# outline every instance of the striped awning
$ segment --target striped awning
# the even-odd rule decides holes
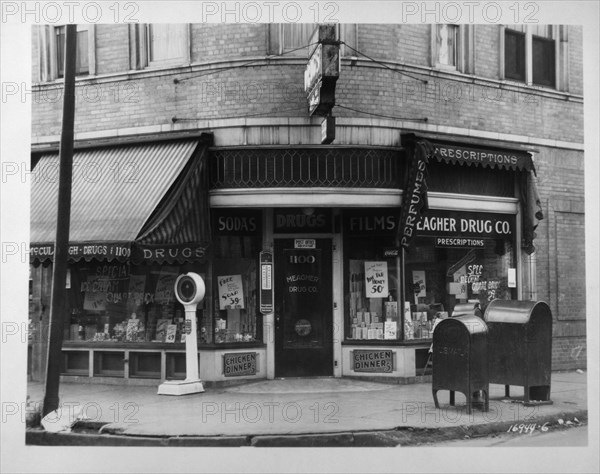
[[[151,243],[163,245],[162,252],[154,252],[152,258],[146,259],[147,253],[136,243],[147,222],[152,221],[154,228],[167,228],[175,225],[169,211],[193,207],[190,201],[201,192],[207,193],[207,189],[185,190],[186,186],[199,186],[201,181],[189,179],[185,173],[202,174],[207,145],[206,140],[187,139],[76,150],[73,159],[73,168],[69,256],[72,261],[86,260],[153,261],[190,261],[202,258],[209,238],[201,224],[193,226],[177,240],[173,232],[165,232]],[[34,168],[31,189],[31,214],[30,261],[52,260],[57,218],[58,174],[59,159],[58,152],[42,155]],[[209,221],[208,213],[196,218]]]

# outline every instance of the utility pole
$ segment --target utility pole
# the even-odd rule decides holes
[[[59,402],[59,381],[62,352],[63,332],[63,322],[66,306],[66,279],[69,243],[72,179],[75,94],[75,78],[77,43],[77,25],[66,25],[63,109],[63,116],[59,156],[60,163],[56,236],[54,248],[54,258],[52,278],[52,285],[49,320],[49,336],[45,392],[42,417],[58,408]]]

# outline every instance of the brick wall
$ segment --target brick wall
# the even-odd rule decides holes
[[[304,59],[271,61],[270,65],[229,69],[216,73],[192,73],[180,68],[138,74],[116,78],[90,78],[79,83],[76,131],[86,131],[170,123],[172,117],[193,118],[233,117],[286,109],[284,116],[307,117],[303,88]],[[531,94],[526,88],[518,90],[498,89],[495,83],[472,83],[446,75],[430,76],[427,84],[414,78],[394,72],[362,59],[355,65],[345,62],[337,87],[337,103],[358,110],[401,118],[427,118],[429,123],[571,141],[582,141],[582,104]],[[248,56],[262,56],[266,48],[267,25],[192,25],[192,62],[217,61]],[[430,59],[429,25],[361,25],[358,32],[361,49],[379,58],[426,66]],[[129,71],[128,25],[98,25],[96,29],[97,69],[99,75]],[[56,84],[36,94],[33,115],[34,135],[56,134],[60,110],[55,99],[61,96]],[[476,72],[495,79],[498,72],[498,27],[477,25],[476,30],[477,55]],[[337,107],[336,116],[357,116],[357,113]],[[571,55],[573,64],[582,51],[575,49]],[[37,63],[37,41],[34,40],[34,70]],[[384,40],[397,47],[381,49]],[[174,85],[173,78],[184,80]],[[578,35],[572,34],[573,44]]]
[[[98,24],[95,29],[96,59],[97,74],[123,73],[130,69],[129,60],[129,25],[125,24],[108,25],[106,24]]]
[[[579,152],[540,147],[536,157],[536,167],[538,174],[539,190],[545,217],[540,223],[536,231],[537,237],[535,241],[537,260],[537,289],[538,299],[548,303],[553,315],[553,369],[560,370],[586,367],[586,346],[585,263],[584,195],[583,176],[583,153]]]

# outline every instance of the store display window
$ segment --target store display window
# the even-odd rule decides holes
[[[213,243],[214,253],[212,268],[212,305],[214,317],[214,343],[242,343],[255,342],[262,339],[262,319],[258,310],[258,291],[257,272],[258,256],[261,249],[261,237],[230,235],[216,237]]]
[[[175,298],[174,289],[175,279],[182,273],[193,271],[205,277],[206,269],[204,265],[197,264],[175,265],[133,265],[126,263],[92,262],[70,265],[67,276],[68,309],[69,314],[65,321],[64,341],[145,343],[158,342],[174,343],[185,341],[184,308]],[[210,323],[203,301],[198,307],[198,339],[200,343],[212,343]]]
[[[399,340],[402,334],[399,295],[399,261],[395,247],[395,234],[398,221],[393,209],[388,212],[363,211],[345,211],[343,218],[344,244],[344,265],[345,325],[344,329],[346,341],[381,340]]]
[[[482,317],[489,302],[495,299],[516,299],[516,286],[515,220],[513,215],[487,213],[445,211],[435,210],[428,213],[417,229],[417,235],[405,257],[405,289],[406,299],[404,331],[406,340],[432,337],[431,329],[436,318],[442,318],[465,312]]]

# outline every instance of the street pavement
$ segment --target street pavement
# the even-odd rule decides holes
[[[506,399],[503,385],[490,384],[490,401],[488,413],[476,405],[468,415],[463,394],[456,393],[456,406],[450,406],[448,391],[439,391],[440,409],[435,408],[431,391],[431,383],[391,384],[344,378],[315,378],[264,380],[220,388],[209,388],[203,393],[180,396],[157,395],[157,387],[77,383],[61,382],[60,399],[63,417],[78,411],[88,419],[75,425],[72,433],[59,433],[52,435],[40,429],[27,429],[27,444],[128,444],[264,446],[390,446],[424,444],[434,441],[481,436],[496,432],[505,432],[514,425],[525,424],[535,431],[558,428],[565,423],[577,425],[587,420],[587,372],[553,372],[551,386],[552,404],[527,406],[522,403],[523,387],[511,387],[511,397]],[[28,387],[30,402],[37,403],[43,400],[43,384],[29,382]]]

